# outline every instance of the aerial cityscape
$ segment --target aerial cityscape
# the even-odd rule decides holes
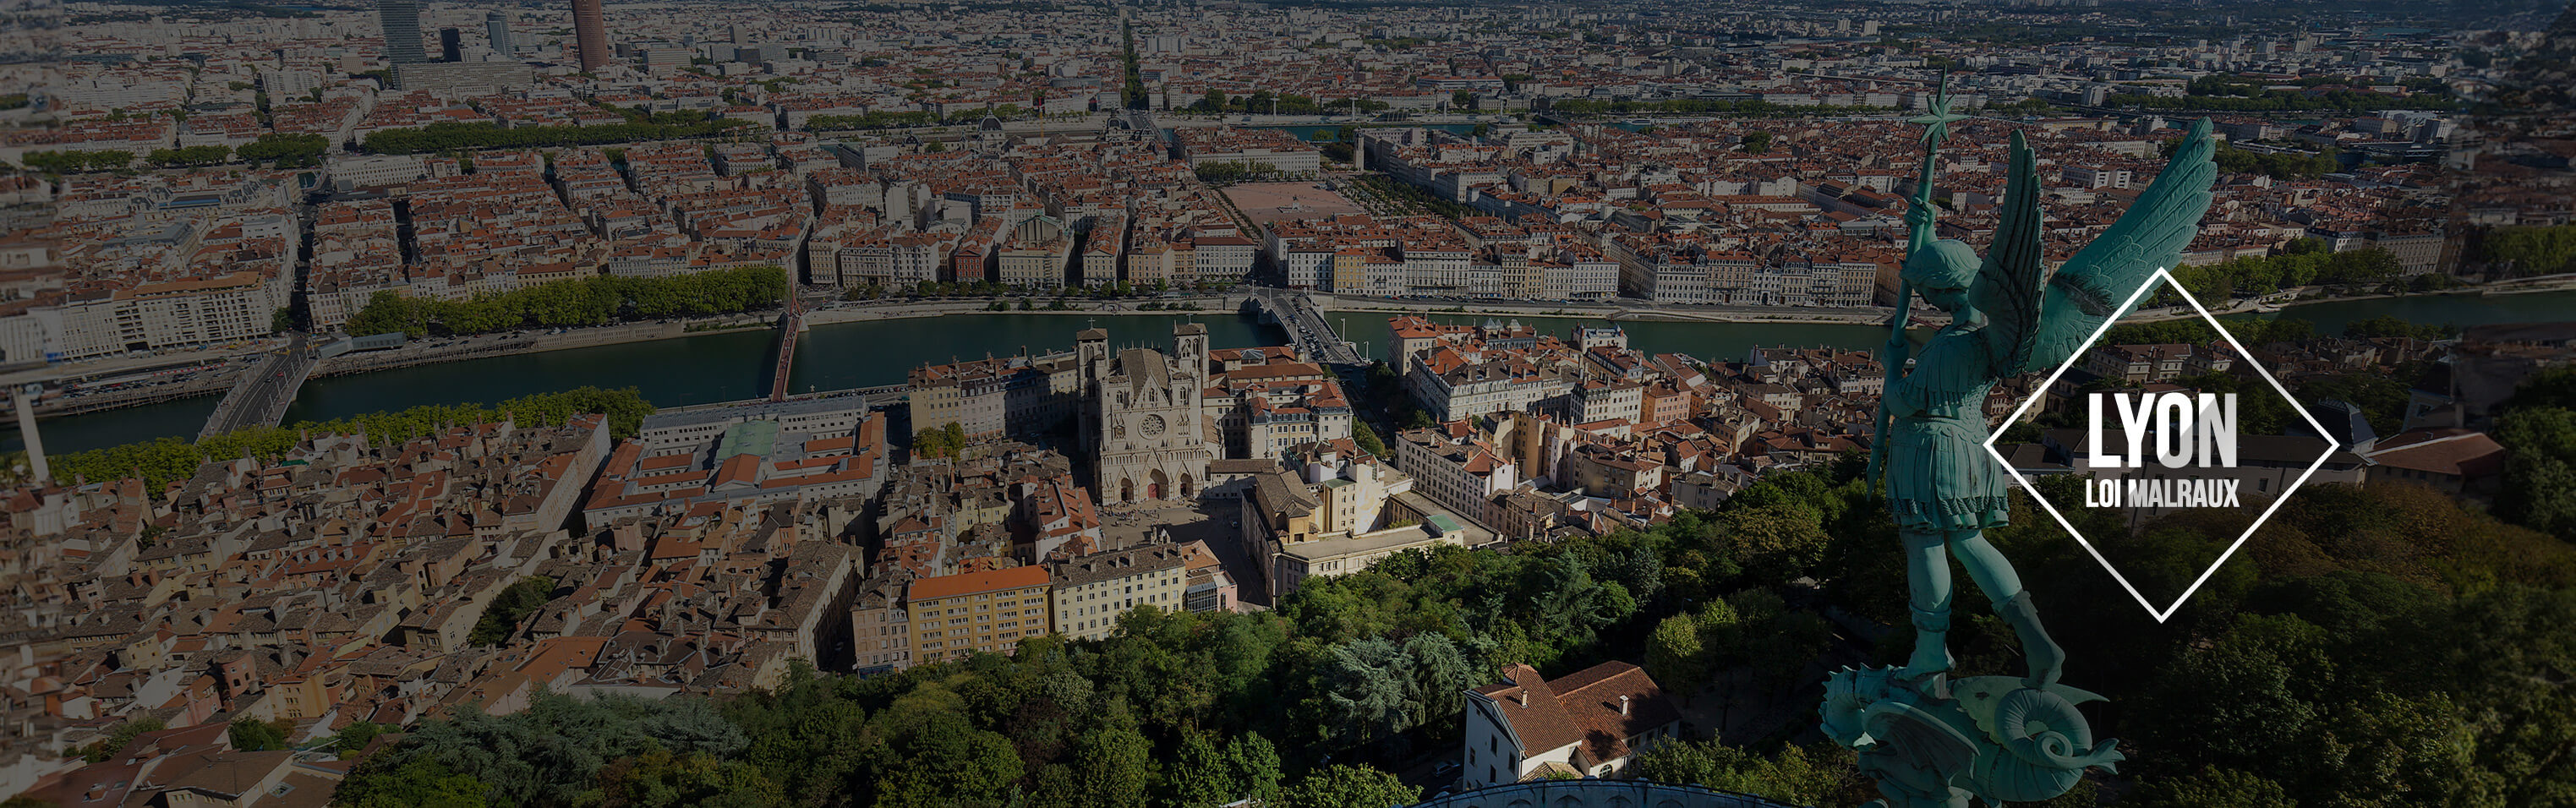
[[[1437,0],[1018,2],[0,0],[0,488],[0,806],[901,806],[1266,808],[2576,807],[2576,11],[2562,2],[1995,0],[1466,3]]]

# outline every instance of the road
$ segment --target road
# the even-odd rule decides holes
[[[779,340],[776,352],[776,364],[773,369],[770,402],[782,402],[786,400],[789,394],[788,388],[798,337],[803,327],[803,310],[798,290],[791,288],[786,296],[786,310],[781,318],[779,326]]]
[[[1500,298],[1445,296],[1385,297],[1350,294],[1333,294],[1333,308],[1337,311],[1421,312],[1425,307],[1458,307],[1468,309],[1465,313],[1612,320],[1700,321],[1726,323],[1749,323],[1882,324],[1893,314],[1893,308],[1881,306],[1855,307],[1808,307],[1719,304],[1659,304],[1634,298],[1585,301],[1530,301]]]
[[[319,358],[307,345],[308,335],[299,332],[292,335],[287,345],[271,352],[220,402],[199,434],[200,439],[253,426],[276,426]]]
[[[1368,359],[1360,354],[1356,346],[1340,337],[1305,294],[1289,290],[1263,287],[1252,291],[1267,310],[1274,314],[1297,348],[1315,362],[1331,365],[1357,365],[1367,363]]]

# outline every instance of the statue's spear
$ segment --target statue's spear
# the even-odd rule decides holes
[[[1969,118],[1950,112],[1951,99],[1946,88],[1947,76],[1944,72],[1939,79],[1929,113],[1908,121],[1926,126],[1922,136],[1923,152],[1917,190],[1909,203],[1912,208],[1927,212],[1910,228],[1907,251],[1907,257],[1928,247],[1934,240],[1933,204],[1932,199],[1938,149],[1949,133],[1948,123]],[[1890,335],[1880,354],[1884,378],[1889,384],[1899,378],[1910,353],[1910,345],[1906,335],[1912,302],[1910,285],[1901,276],[1896,312],[1890,322]],[[1880,491],[1881,474],[1887,452],[1887,438],[1891,417],[1884,399],[1885,387],[1876,413],[1870,460],[1867,472],[1870,489],[1873,493]]]

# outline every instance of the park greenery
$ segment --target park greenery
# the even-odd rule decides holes
[[[919,459],[941,458],[956,459],[968,441],[960,423],[950,422],[940,427],[924,429],[915,434],[912,444],[912,457]]]
[[[378,291],[344,326],[348,333],[357,336],[401,332],[411,336],[481,334],[519,329],[596,326],[618,321],[738,313],[777,305],[788,291],[785,272],[776,266],[750,266],[647,278],[600,276],[548,282],[508,291],[485,293],[459,300],[419,298],[388,290]]]
[[[117,150],[60,150],[56,151],[32,151],[21,156],[20,161],[29,168],[48,173],[59,174],[106,171],[125,168],[135,160],[133,153]]]
[[[140,476],[147,494],[162,492],[174,481],[187,480],[204,462],[250,457],[270,462],[283,456],[308,435],[364,433],[377,446],[429,435],[448,426],[493,422],[505,418],[528,427],[561,425],[577,414],[607,414],[613,437],[633,436],[654,407],[633,388],[610,390],[587,386],[564,391],[520,396],[489,407],[475,404],[424,405],[393,412],[380,412],[327,421],[307,421],[279,427],[257,427],[204,438],[192,443],[173,437],[56,455],[51,460],[51,471],[57,481],[68,484],[80,479],[93,482]]]
[[[1273,93],[1267,90],[1258,90],[1242,95],[1230,95],[1220,90],[1210,88],[1199,99],[1183,107],[1180,111],[1205,114],[1242,113],[1291,115],[1321,115],[1380,112],[1390,108],[1387,103],[1368,98],[1348,97],[1337,99],[1322,99],[1291,93]]]
[[[590,125],[550,125],[505,127],[485,122],[440,122],[417,128],[384,129],[368,134],[361,143],[361,150],[370,154],[402,154],[443,153],[474,149],[578,146],[713,137],[749,122],[724,119],[708,113],[663,113],[651,121]],[[665,115],[687,114],[694,120],[662,122]]]
[[[2576,368],[2562,366],[2537,373],[2519,388],[2493,431],[2493,438],[2509,452],[2496,504],[2499,514],[2516,522],[2576,542]]]
[[[519,622],[551,599],[556,582],[547,576],[537,575],[515,581],[497,593],[478,619],[469,636],[469,643],[480,646],[498,646],[507,641],[517,630]]]
[[[2397,279],[2404,270],[2398,259],[2387,250],[2376,246],[2328,253],[2326,243],[2314,237],[2294,240],[2274,255],[2238,257],[2218,264],[2177,266],[2171,271],[2176,281],[2206,304],[2214,304],[2235,295],[2262,295],[2305,286],[2367,287]]]
[[[317,134],[272,133],[260,136],[257,140],[234,149],[232,155],[255,167],[268,166],[278,168],[309,168],[321,165],[321,157],[331,148],[329,137]]]
[[[2277,180],[2295,180],[2316,179],[2344,168],[2330,145],[2315,154],[2295,151],[2256,151],[2223,144],[2213,151],[2212,160],[2222,172],[2260,174]]]
[[[1121,108],[1139,110],[1152,108],[1152,101],[1143,82],[1132,24],[1122,18],[1121,23],[1122,48],[1121,53],[1122,82],[1121,87]]]
[[[346,726],[336,733],[328,747],[338,753],[344,755],[355,753],[366,748],[369,743],[379,736],[399,732],[399,727],[362,721],[357,721]]]
[[[802,128],[808,131],[824,131],[887,128],[891,127],[928,125],[940,122],[934,114],[926,111],[895,111],[873,110],[859,115],[816,115],[805,120]]]
[[[1768,475],[1710,512],[1690,512],[1650,531],[1517,544],[1506,550],[1408,551],[1354,574],[1306,581],[1268,613],[1128,612],[1107,639],[1029,638],[1010,656],[986,654],[864,678],[795,671],[772,690],[656,701],[539,695],[526,711],[495,717],[470,710],[424,723],[400,744],[361,763],[338,795],[340,805],[838,805],[1213,806],[1245,796],[1291,807],[1395,804],[1417,797],[1385,772],[1459,742],[1461,690],[1493,682],[1503,665],[1530,664],[1555,677],[1610,659],[1640,659],[1676,698],[1808,703],[1826,658],[1903,659],[1910,631],[1874,645],[1842,638],[1822,608],[1883,625],[1904,625],[1906,586],[1890,523],[1848,458],[1829,467]],[[1990,532],[2038,593],[2071,658],[2066,681],[2115,696],[2099,727],[2133,753],[2121,773],[2145,808],[2196,806],[2214,790],[2276,795],[2308,806],[2555,806],[2576,795],[2576,767],[2558,754],[2576,739],[2576,697],[2556,681],[2576,664],[2576,548],[2411,485],[2316,485],[2289,502],[2173,621],[2158,624],[2125,597],[2085,551],[2017,494],[2012,526]],[[1641,772],[1803,804],[1855,804],[1872,796],[1846,750],[1792,745],[1808,719],[1793,717],[1772,734],[1681,744],[1640,761]],[[2193,579],[2248,517],[2186,514],[2159,520],[2107,550],[2148,592],[2169,592]],[[1974,589],[1962,589],[1953,640],[1963,673],[2019,673],[2013,641]],[[2121,535],[2115,516],[2076,512],[2089,536]],[[2050,478],[2051,496],[2070,495],[2078,479]]]
[[[1766,116],[1782,117],[1887,112],[1885,108],[1868,106],[1796,105],[1781,104],[1755,99],[1675,99],[1648,101],[1603,101],[1587,99],[1557,99],[1549,102],[1548,111],[1567,116],[1623,115],[1632,114],[1668,114]]]
[[[2260,151],[2220,142],[2212,153],[2212,160],[2222,172],[2260,174],[2277,180],[2294,180],[2315,179],[2344,169],[2336,149],[2330,145],[2320,145],[2317,153],[2269,148]],[[2159,146],[2160,152],[2169,158],[2182,140],[2167,140]]]
[[[147,716],[118,723],[105,737],[88,745],[71,749],[67,757],[78,757],[89,763],[100,763],[111,759],[137,736],[143,733],[167,729],[166,723],[160,718]]]
[[[2500,227],[2487,231],[2477,240],[2477,254],[2488,266],[2491,275],[2510,277],[2576,273],[2576,225]]]
[[[1222,292],[1237,286],[1238,282],[1222,280],[1203,280],[1174,284],[1162,278],[1147,283],[1124,280],[1099,285],[1069,286],[1051,289],[1034,289],[987,280],[959,281],[928,281],[896,286],[872,283],[853,284],[842,290],[841,299],[849,301],[877,300],[892,297],[920,298],[963,297],[1024,297],[1034,294],[1051,294],[1058,298],[1115,299],[1142,296],[1155,296],[1176,291],[1203,293]],[[1003,311],[1012,308],[1008,302],[996,301],[997,306],[986,310]]]
[[[253,718],[245,717],[234,720],[228,728],[228,739],[235,750],[247,752],[284,750],[289,748],[288,733],[294,729],[294,721],[280,720],[264,722]]]
[[[157,167],[168,168],[188,168],[209,167],[222,164],[230,160],[233,155],[232,148],[221,145],[205,145],[151,150],[145,157],[146,161]]]
[[[1374,430],[1363,419],[1353,419],[1352,424],[1353,440],[1361,450],[1373,456],[1390,457],[1388,449]]]
[[[1224,186],[1238,183],[1266,181],[1279,173],[1276,167],[1266,161],[1250,160],[1212,161],[1200,164],[1194,170],[1198,179],[1211,185]]]
[[[1371,174],[1359,177],[1347,186],[1363,197],[1368,197],[1409,214],[1422,214],[1435,215],[1454,220],[1461,218],[1482,215],[1475,208],[1434,194],[1423,187],[1382,175]]]
[[[2455,108],[2459,102],[2442,92],[2421,92],[2402,96],[2344,86],[2351,79],[2327,76],[2309,77],[2297,80],[2298,89],[2271,88],[2263,82],[2231,76],[2213,75],[2192,80],[2184,96],[2164,96],[2129,93],[2110,95],[2104,106],[2173,110],[2240,112],[2313,112],[2326,111],[2359,113],[2393,109],[2444,110]]]

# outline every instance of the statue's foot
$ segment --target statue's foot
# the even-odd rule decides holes
[[[1916,643],[1907,663],[1897,674],[1896,678],[1905,681],[1921,681],[1946,674],[1952,668],[1953,660],[1946,648],[1945,635],[1940,632],[1919,632]]]
[[[2027,686],[2037,689],[2044,689],[2057,683],[2061,678],[2064,655],[2062,650],[2051,641],[2038,648],[2026,648],[2025,652],[2028,659],[2028,672],[2024,681]]]
[[[1945,673],[1950,670],[1953,661],[1939,635],[1919,637],[1915,647],[1900,675],[1903,678],[1917,678],[1927,675]]]
[[[1906,666],[1898,672],[1897,678],[1904,681],[1920,681],[1944,674],[1951,669],[1953,660],[1946,648],[1946,633],[1949,622],[1948,610],[1913,608],[1912,622],[1917,631],[1915,643]]]
[[[2065,655],[2061,647],[2049,636],[2040,622],[2026,589],[1996,605],[1996,611],[2014,630],[2027,662],[2028,673],[2024,681],[2026,686],[2039,689],[2055,684],[2061,676]]]

